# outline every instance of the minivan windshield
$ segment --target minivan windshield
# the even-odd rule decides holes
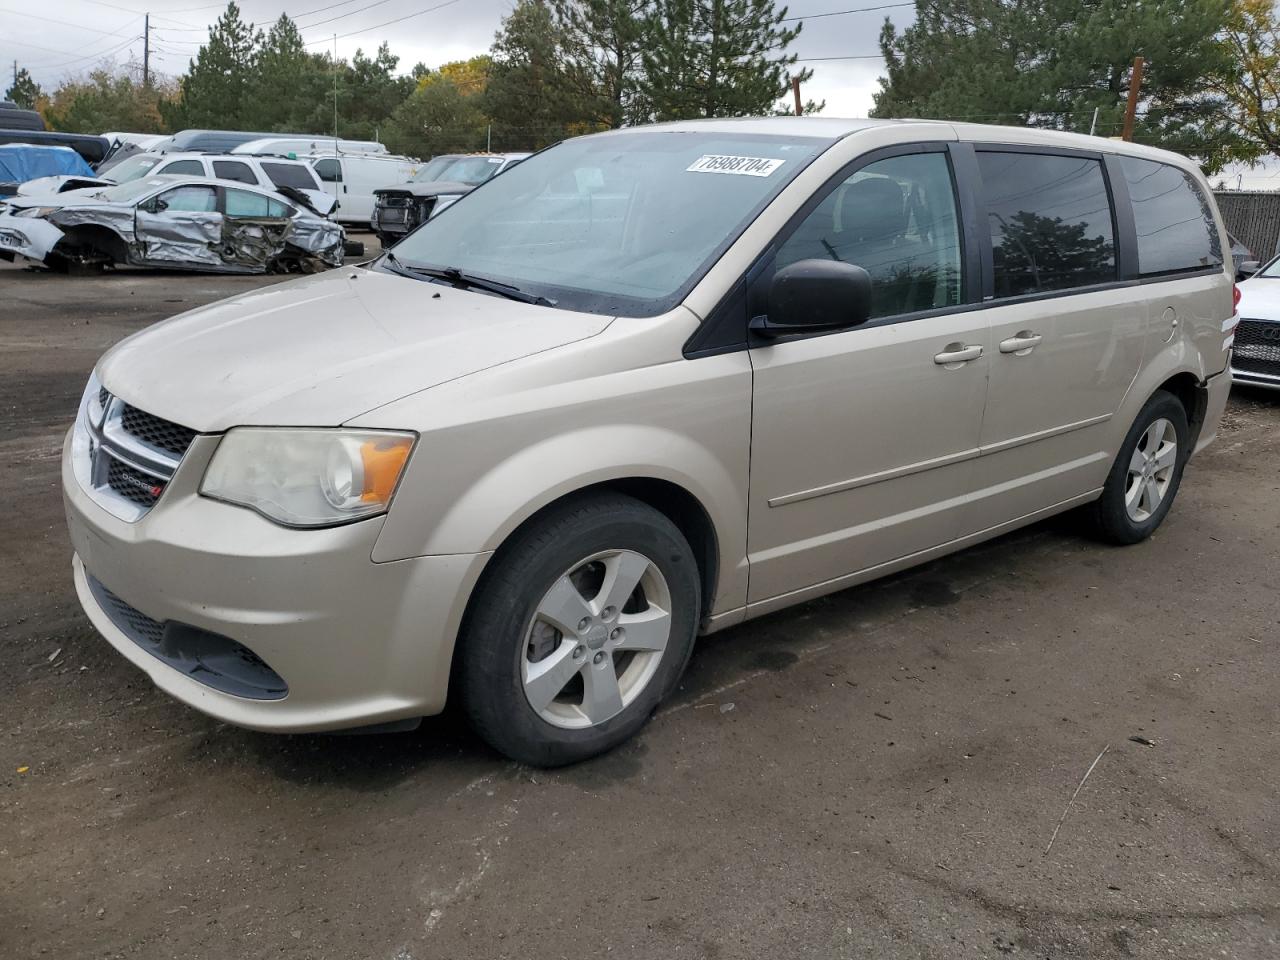
[[[109,179],[118,184],[132,181],[144,176],[153,169],[162,158],[160,155],[138,155],[127,159],[111,168]]]
[[[438,214],[395,246],[395,262],[402,267],[446,269],[505,283],[564,308],[613,315],[652,316],[672,308],[766,204],[832,141],[825,138],[671,130],[606,134],[567,141],[530,157]]]

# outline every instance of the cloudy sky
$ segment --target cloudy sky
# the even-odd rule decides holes
[[[180,74],[207,34],[207,27],[225,5],[201,0],[49,0],[41,5],[17,0],[0,0],[0,55],[8,88],[15,59],[47,90],[66,77],[81,74],[105,60],[123,63],[142,56],[143,12],[151,12],[153,67],[163,73]],[[244,18],[264,27],[286,11],[298,22],[306,42],[332,49],[335,33],[340,56],[348,57],[358,46],[370,51],[386,40],[406,71],[419,60],[431,67],[486,51],[512,0],[239,0]],[[882,65],[877,56],[860,59],[821,59],[859,57],[878,54],[877,35],[886,14],[902,25],[914,17],[913,3],[888,0],[791,0],[788,15],[809,18],[794,49],[815,72],[803,95],[827,101],[827,116],[865,116]],[[814,17],[857,7],[863,12]]]

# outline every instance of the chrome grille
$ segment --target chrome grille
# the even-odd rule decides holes
[[[133,407],[102,388],[84,398],[73,436],[73,466],[77,479],[96,501],[114,516],[132,523],[144,516],[158,501],[196,435],[195,431]]]
[[[1241,319],[1236,329],[1231,367],[1236,371],[1273,377],[1280,377],[1280,323],[1246,319]]]

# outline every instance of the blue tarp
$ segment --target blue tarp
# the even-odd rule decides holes
[[[0,182],[21,183],[41,177],[66,175],[95,177],[94,170],[78,153],[69,147],[20,144],[0,144]]]

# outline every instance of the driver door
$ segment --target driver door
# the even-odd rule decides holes
[[[135,214],[135,235],[147,262],[202,265],[216,265],[222,262],[218,252],[221,241],[223,215],[217,211],[217,192],[215,187],[196,184],[185,184],[163,192],[138,205]]]
[[[871,318],[862,325],[834,333],[759,342],[751,349],[754,381],[748,550],[750,559],[749,603],[757,604],[813,588],[817,594],[866,572],[958,538],[962,511],[976,487],[975,471],[987,386],[989,345],[985,313],[975,307],[974,271],[966,261],[948,150],[930,145],[901,149],[864,160],[840,177],[779,245],[774,268],[805,259],[834,259],[864,267],[873,280]]]

